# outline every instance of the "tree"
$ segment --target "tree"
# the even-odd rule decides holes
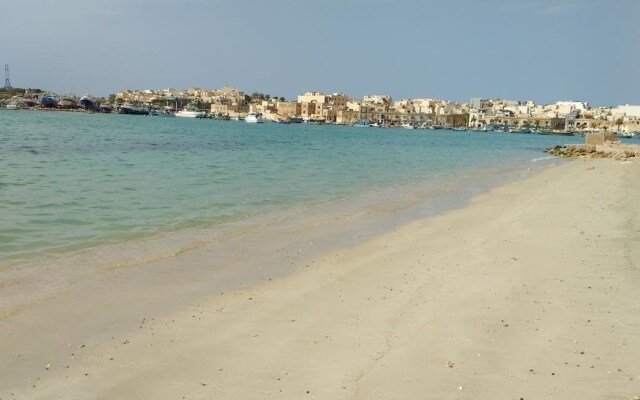
[[[623,118],[618,118],[615,122],[615,123],[617,126],[617,131],[620,132],[620,127],[624,122]]]

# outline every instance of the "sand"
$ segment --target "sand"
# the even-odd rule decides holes
[[[582,160],[551,167],[528,179],[504,185],[474,198],[468,206],[426,219],[417,220],[359,244],[319,255],[297,266],[296,272],[229,292],[202,294],[196,303],[138,308],[135,293],[148,291],[145,282],[162,291],[162,284],[146,273],[138,280],[118,281],[117,273],[95,280],[95,288],[117,287],[111,299],[90,296],[91,288],[84,290],[81,306],[58,292],[22,307],[15,306],[0,319],[0,399],[367,399],[632,399],[640,394],[640,249],[640,220],[638,214],[640,161]],[[189,252],[172,257],[171,263],[189,272]],[[130,309],[130,318],[119,319],[115,327],[108,324],[114,315],[126,314]],[[85,319],[106,321],[104,325],[84,323]]]

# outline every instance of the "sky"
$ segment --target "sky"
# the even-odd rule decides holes
[[[395,98],[437,98],[467,102],[471,97],[498,98],[546,103],[562,100],[581,100],[599,106],[640,103],[640,0],[254,0],[0,0],[0,65],[8,64],[13,87],[38,88],[55,92],[105,96],[125,89],[217,88],[228,84],[248,93],[260,92],[292,99],[306,91],[343,92],[356,98],[368,94],[386,94]]]

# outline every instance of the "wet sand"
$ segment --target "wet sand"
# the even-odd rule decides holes
[[[234,282],[234,275],[220,268],[206,276],[193,265],[212,263],[216,251],[188,251],[154,263],[154,268],[111,268],[109,273],[90,272],[77,276],[42,297],[32,296],[28,303],[18,300],[21,274],[13,270],[14,282],[3,282],[3,314],[0,320],[0,399],[106,399],[315,398],[319,399],[460,398],[541,398],[632,399],[640,393],[640,303],[636,297],[640,283],[640,220],[638,214],[640,162],[623,163],[610,160],[588,160],[553,166],[526,180],[508,184],[476,197],[464,208],[415,221],[355,245],[307,257],[298,257],[283,243],[269,251],[256,242],[238,241],[239,254],[263,262],[265,274],[251,282]],[[284,252],[297,272],[272,268],[272,252]],[[214,293],[202,281],[223,280],[237,290]],[[56,282],[28,282],[30,291]],[[290,241],[302,240],[293,228]],[[165,274],[182,268],[183,274]]]

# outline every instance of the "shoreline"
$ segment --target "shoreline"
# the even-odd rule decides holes
[[[93,149],[90,139],[74,129],[66,133],[59,141],[53,140],[40,128],[47,125],[26,117],[23,125],[33,128],[35,139],[23,144],[16,130],[15,141],[16,151],[6,152],[5,165],[9,172],[7,198],[16,202],[7,201],[7,230],[0,245],[0,258],[16,260],[27,258],[37,252],[44,254],[73,251],[82,247],[117,242],[123,239],[153,236],[166,231],[237,220],[241,216],[280,209],[293,204],[326,200],[381,186],[390,187],[398,182],[429,180],[432,172],[490,167],[497,164],[516,163],[541,155],[543,149],[558,141],[544,137],[489,137],[445,131],[427,135],[404,131],[402,135],[362,134],[361,130],[346,128],[344,136],[339,130],[302,126],[293,131],[273,125],[266,135],[255,136],[246,126],[218,124],[222,134],[213,134],[208,125],[190,125],[196,134],[183,136],[168,128],[158,137],[154,132],[167,124],[136,122],[136,135],[125,134],[129,122],[119,121],[111,134],[102,128],[96,132],[98,141],[96,161],[87,160],[78,149]],[[257,155],[268,147],[272,137],[281,140],[282,136],[304,138],[296,141],[284,140],[301,159],[311,158],[300,172],[296,172],[295,159],[278,151],[272,163],[263,163]],[[10,183],[37,174],[40,166],[47,166],[42,181],[56,181],[59,188],[77,188],[54,193],[53,186],[28,184],[25,188],[37,199],[51,198],[61,204],[46,204],[21,196],[28,191]],[[167,166],[178,162],[183,145],[198,156],[184,170]],[[372,156],[381,146],[396,145],[385,159],[395,164],[386,169]],[[328,167],[322,154],[329,152],[336,141],[347,146]],[[238,149],[247,154],[253,174],[243,179],[243,167],[235,156]],[[67,155],[70,169],[79,164],[91,174],[73,172],[55,160],[58,152]],[[150,188],[145,176],[157,170],[167,179]],[[361,156],[348,156],[349,151],[361,140],[367,145]],[[56,126],[76,126],[69,118],[50,118]],[[310,152],[304,144],[306,139],[320,146],[321,151]],[[448,153],[467,152],[466,148],[478,146],[480,150],[463,157]],[[176,179],[177,195],[170,195],[172,179]],[[51,218],[63,212],[68,213],[60,222]],[[67,140],[79,143],[77,148],[61,144]],[[124,171],[124,164],[134,164],[133,172]],[[458,141],[462,149],[452,150],[450,144]],[[100,126],[102,122],[90,118],[92,126]],[[107,182],[103,185],[89,184],[102,179]],[[336,168],[337,178],[326,173]],[[113,179],[112,174],[121,174],[121,180]],[[398,159],[405,151],[408,156],[405,160]],[[226,150],[216,154],[218,145]],[[105,211],[93,208],[99,203]],[[287,170],[278,173],[279,166]]]
[[[559,255],[571,265],[566,272],[545,268],[544,273],[575,279],[576,268],[589,261],[586,255],[577,255],[586,259],[580,260],[562,248],[561,241],[571,250],[577,249],[584,243],[585,234],[591,240],[612,249],[620,247],[623,242],[614,242],[611,235],[622,230],[631,235],[633,230],[619,221],[624,209],[611,213],[589,205],[590,198],[602,198],[615,195],[630,197],[626,200],[637,200],[637,190],[630,194],[620,183],[626,178],[620,170],[626,168],[638,177],[637,164],[601,163],[589,162],[572,162],[550,167],[523,181],[512,182],[476,196],[466,206],[425,218],[413,218],[408,222],[360,242],[312,256],[310,261],[299,266],[301,258],[295,254],[296,249],[288,249],[292,267],[288,267],[279,274],[273,271],[263,277],[258,285],[245,285],[239,281],[236,290],[222,294],[203,294],[197,304],[186,302],[167,314],[167,306],[173,302],[156,303],[143,314],[122,310],[119,322],[102,315],[95,316],[115,325],[118,334],[102,335],[78,320],[81,315],[90,316],[99,304],[92,304],[90,298],[93,291],[107,284],[119,286],[111,293],[112,297],[102,299],[113,302],[109,307],[137,302],[147,297],[152,298],[157,290],[167,296],[175,295],[181,289],[188,290],[186,283],[208,279],[228,279],[230,284],[234,279],[230,274],[221,273],[202,276],[186,269],[181,272],[188,275],[179,288],[167,288],[165,270],[185,265],[206,264],[210,261],[206,251],[197,255],[192,252],[183,253],[178,264],[167,261],[159,263],[153,271],[143,268],[130,274],[131,269],[112,270],[108,280],[97,277],[91,286],[62,302],[56,300],[55,296],[35,302],[33,307],[40,309],[43,320],[29,320],[20,309],[15,314],[1,319],[0,339],[5,343],[11,343],[11,354],[2,359],[0,364],[7,366],[13,372],[0,377],[0,387],[10,387],[16,394],[16,398],[44,398],[76,391],[80,394],[90,390],[98,398],[114,396],[137,398],[169,396],[169,392],[175,395],[188,392],[196,397],[214,393],[229,397],[256,398],[268,388],[276,395],[278,382],[284,384],[284,376],[273,382],[266,377],[282,372],[275,367],[266,367],[273,363],[288,370],[296,379],[287,383],[289,390],[304,384],[312,388],[309,393],[317,398],[371,398],[385,390],[375,383],[380,379],[384,381],[400,375],[391,374],[387,378],[380,361],[389,358],[392,368],[410,376],[414,373],[420,372],[420,368],[406,370],[401,366],[408,360],[410,365],[423,362],[436,379],[427,386],[416,377],[414,384],[405,384],[398,380],[388,390],[401,385],[407,398],[416,397],[415,389],[437,389],[443,398],[451,398],[468,394],[467,384],[462,385],[465,391],[459,394],[457,385],[453,392],[443,391],[442,382],[447,380],[447,371],[466,373],[465,365],[475,363],[470,361],[460,361],[465,357],[449,355],[450,359],[442,360],[430,353],[438,353],[449,347],[452,353],[462,352],[466,345],[458,340],[467,327],[470,317],[475,325],[471,332],[479,335],[476,324],[486,324],[495,332],[499,330],[492,311],[484,310],[477,318],[467,314],[466,308],[473,309],[478,305],[469,302],[474,294],[489,302],[491,296],[479,289],[489,288],[496,284],[493,295],[501,298],[503,302],[492,305],[497,309],[501,309],[508,318],[519,319],[519,315],[513,313],[511,297],[520,297],[509,277],[521,280],[520,284],[529,285],[534,284],[535,294],[542,296],[547,288],[540,283],[550,278],[539,276],[540,271],[518,270],[525,274],[513,276],[509,268],[520,261],[535,269],[540,258],[547,260],[536,244],[528,242],[523,235],[529,230],[548,233],[550,237],[558,237],[560,243],[551,243],[551,251],[556,260]],[[532,200],[549,201],[550,197],[573,200],[578,205],[586,205],[594,209],[592,219],[607,226],[592,226],[567,205],[557,205],[568,215],[558,214],[553,216],[576,226],[570,227],[562,224],[556,227],[559,232],[547,232],[539,220],[552,212],[548,210],[533,210],[511,202],[516,199],[522,200],[524,204],[535,204]],[[559,192],[565,187],[584,188],[585,174],[600,172],[600,168],[613,174],[616,182],[600,179],[587,195],[578,193],[574,195]],[[45,350],[51,343],[33,343],[29,341],[38,338],[46,340],[46,332],[29,332],[28,327],[32,325],[49,324],[54,327],[58,342],[67,343],[68,347]],[[638,383],[639,377],[630,362],[633,356],[638,356],[637,339],[624,338],[634,346],[627,346],[628,355],[621,358],[619,363]],[[404,337],[407,350],[416,347],[425,351],[426,359],[418,362],[409,354],[404,354],[397,342],[399,336]],[[615,253],[612,261],[632,282],[637,284],[638,274],[625,268],[618,259],[623,255]],[[440,345],[424,348],[425,344],[416,341],[416,332],[430,331],[428,338]],[[208,371],[209,377],[198,377],[202,382],[191,382],[183,373],[184,368],[190,372]],[[517,306],[527,311],[527,318],[540,311],[528,301],[524,302],[514,300]],[[249,363],[243,368],[239,363],[243,356],[254,359],[250,349],[257,351],[259,356],[255,365]],[[237,241],[238,249],[260,249],[260,242],[249,243]],[[459,313],[465,316],[459,321],[439,321],[438,315],[444,316]],[[557,290],[564,287],[556,280],[552,280],[551,292],[562,299],[564,293]],[[264,253],[256,256],[266,266],[275,260]],[[638,318],[636,313],[625,326],[638,328]],[[118,353],[117,362],[111,365],[106,353]],[[307,394],[293,390],[284,397],[296,398]],[[467,262],[487,270],[479,270],[459,267]],[[493,228],[494,238],[478,234],[489,228]],[[254,338],[264,337],[267,342],[255,348]],[[602,191],[604,185],[616,183],[609,194]],[[160,376],[173,377],[180,376],[168,385]],[[292,228],[289,232],[289,239],[296,237],[300,231]],[[131,377],[151,377],[151,381],[133,381]],[[427,322],[420,312],[421,305],[426,305],[425,312],[429,317]],[[73,300],[86,300],[72,312],[68,307],[77,307]],[[570,308],[585,307],[577,298]],[[440,367],[450,361],[455,365],[451,368],[430,369]],[[493,386],[493,392],[479,392],[483,395],[487,393],[501,393],[499,386]],[[512,295],[505,298],[503,293],[496,289],[503,287]],[[622,302],[620,307],[634,309],[635,305]],[[589,225],[589,229],[580,226],[582,233],[575,234],[577,225]],[[238,253],[238,258],[228,262],[241,262],[245,254]],[[558,175],[559,170],[575,178],[575,183],[562,174]],[[342,380],[349,381],[343,390],[337,382]],[[593,230],[604,229],[602,240]],[[307,363],[306,358],[319,362],[317,367]],[[83,377],[77,368],[83,368],[90,372]],[[544,189],[550,185],[550,192],[538,191],[536,185]],[[331,366],[338,367],[334,374],[325,369]],[[533,381],[538,378],[527,375],[526,371],[518,371]],[[502,219],[511,224],[497,226],[497,222]],[[67,352],[79,355],[69,361]],[[496,333],[496,337],[508,341],[508,337]],[[478,379],[463,373],[467,381]],[[583,290],[578,293],[575,288],[571,294],[580,297]],[[211,356],[204,358],[198,357],[201,351]],[[216,363],[230,365],[226,367],[214,368]],[[468,226],[464,221],[476,221],[475,225]],[[552,330],[559,329],[552,324],[545,328]],[[522,325],[530,325],[530,321],[518,321]],[[153,345],[160,348],[158,352],[150,350]],[[487,229],[481,225],[478,221],[486,221]],[[616,285],[622,287],[625,283],[616,280]],[[22,343],[16,343],[12,338],[21,338]],[[632,254],[630,260],[636,260],[637,252]],[[280,251],[287,251],[286,247],[275,247]],[[588,280],[594,277],[584,276],[578,279]],[[320,330],[326,330],[327,336],[320,335]],[[488,249],[482,242],[492,242]],[[231,374],[217,373],[231,369]],[[454,325],[462,330],[450,331]],[[296,268],[296,272],[289,274],[290,268]],[[225,326],[225,330],[216,329],[217,326]],[[435,327],[445,330],[432,332]],[[542,238],[546,245],[550,238]],[[624,244],[634,241],[632,236]],[[427,253],[425,249],[430,249],[436,253]],[[76,287],[81,282],[74,282],[72,287]],[[562,319],[553,321],[562,325]],[[627,389],[623,383],[619,383],[622,389]],[[595,250],[587,248],[582,250],[587,252]],[[533,198],[519,199],[525,195]],[[442,335],[447,330],[451,336]],[[314,348],[324,348],[320,353]],[[244,387],[247,392],[237,392]],[[416,249],[418,242],[423,249]],[[558,234],[570,234],[570,238]],[[76,280],[80,281],[85,277],[79,276]],[[148,346],[143,346],[141,342],[148,342]],[[178,357],[173,365],[172,357]],[[496,379],[501,375],[493,375],[492,379]],[[553,314],[552,306],[547,312]],[[244,336],[250,331],[254,332],[249,336]],[[557,392],[542,392],[551,395]],[[299,354],[310,354],[305,358]],[[510,241],[519,243],[511,246]],[[150,334],[159,336],[151,339]],[[520,351],[511,347],[516,354]],[[506,250],[514,255],[504,254]],[[555,205],[556,201],[545,204]],[[428,328],[433,322],[434,328]],[[10,393],[0,393],[6,396]]]
[[[515,162],[474,171],[470,170],[441,175],[426,181],[404,182],[400,184],[371,187],[364,191],[356,192],[321,201],[306,201],[281,207],[262,213],[239,215],[227,221],[198,223],[175,229],[170,228],[154,233],[145,233],[138,236],[125,236],[98,242],[89,242],[76,246],[68,246],[17,258],[10,257],[0,261],[0,272],[22,266],[32,266],[67,259],[92,257],[92,252],[101,253],[101,248],[106,248],[111,252],[127,251],[127,247],[143,248],[154,247],[150,242],[161,241],[163,248],[171,242],[178,243],[169,254],[140,262],[141,255],[131,254],[132,260],[112,261],[123,267],[160,260],[198,247],[197,243],[212,237],[218,238],[236,235],[235,231],[245,231],[247,226],[265,227],[281,220],[295,218],[302,221],[305,214],[316,209],[322,209],[331,214],[343,212],[355,213],[358,208],[374,207],[382,196],[383,203],[402,202],[406,205],[394,207],[393,213],[405,208],[426,208],[419,205],[426,205],[429,211],[404,217],[402,221],[395,224],[405,223],[414,218],[425,217],[464,206],[470,198],[494,187],[516,180],[520,180],[543,168],[564,162],[560,157],[542,155],[529,161]],[[440,199],[438,206],[432,206],[433,199]],[[411,202],[403,201],[404,197],[413,198]]]
[[[269,277],[273,278],[293,273],[298,265],[329,252],[354,246],[379,235],[383,235],[415,220],[430,217],[466,206],[473,197],[512,181],[524,179],[537,171],[565,161],[551,157],[542,157],[526,163],[506,165],[474,172],[465,171],[421,183],[405,183],[397,186],[377,188],[321,203],[301,204],[274,212],[254,215],[226,223],[209,226],[188,228],[136,239],[119,241],[68,252],[46,255],[32,259],[3,261],[0,265],[0,285],[4,290],[4,299],[0,296],[0,319],[11,315],[60,292],[117,271],[123,274],[137,274],[136,270],[151,271],[155,265],[166,265],[159,279],[172,280],[176,278],[175,264],[186,258],[192,258],[191,273],[224,277],[225,282],[213,288],[205,285],[198,292],[233,290],[242,281],[244,285],[259,284]],[[207,265],[206,258],[212,253],[224,261]],[[252,254],[243,254],[248,246],[260,249]],[[264,256],[268,257],[267,267],[257,269],[256,265],[265,261]],[[199,294],[188,298],[187,302],[193,301]],[[256,278],[256,271],[260,271],[260,278]],[[234,263],[234,268],[224,265]]]

